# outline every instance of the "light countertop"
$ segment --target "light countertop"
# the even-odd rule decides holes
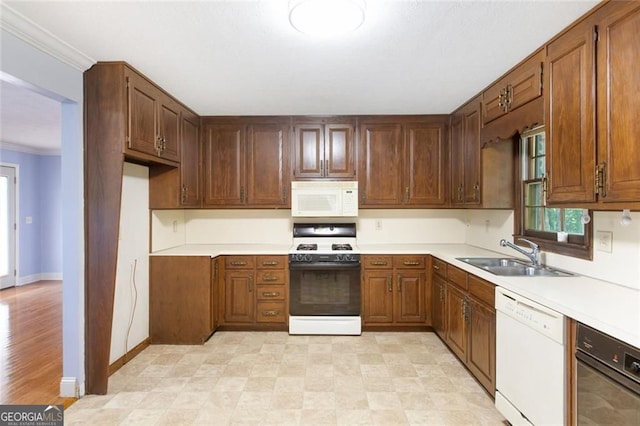
[[[430,254],[481,278],[512,291],[630,344],[640,348],[640,290],[631,288],[600,280],[578,275],[570,277],[516,277],[498,276],[458,260],[457,257],[504,257],[504,254],[463,244],[366,244],[358,243],[361,254]],[[184,245],[153,253],[152,255],[217,256],[222,255],[283,255],[288,253],[291,244],[193,244]]]

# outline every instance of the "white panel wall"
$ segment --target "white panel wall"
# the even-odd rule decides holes
[[[291,242],[292,236],[292,219],[290,210],[185,210],[186,224],[186,241],[190,244],[232,243],[241,244],[245,243],[262,244],[286,244]]]
[[[123,173],[122,198],[115,291],[110,358],[111,364],[149,336],[149,242],[148,167],[125,163]]]
[[[589,261],[550,253],[543,253],[542,261],[548,265],[576,272],[583,275],[611,282],[628,287],[640,289],[640,213],[632,212],[632,224],[625,226],[620,224],[621,212],[615,212],[594,212],[592,220],[594,233],[599,230],[612,232],[613,238],[612,253],[606,253],[598,250],[594,243],[593,260]],[[511,256],[520,256],[514,250],[498,246],[501,238],[511,240],[513,232],[513,213],[509,211],[469,210],[466,243],[472,245],[504,253]]]
[[[151,215],[152,234],[151,249],[152,252],[163,250],[185,244],[186,243],[185,212],[182,210],[154,210]]]

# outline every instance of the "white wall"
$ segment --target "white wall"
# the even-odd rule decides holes
[[[149,212],[148,168],[130,163],[124,163],[123,174],[120,220],[115,291],[110,354],[110,364],[127,353],[137,345],[149,337]]]
[[[235,243],[291,244],[292,230],[294,222],[351,222],[353,218],[335,218],[329,219],[307,218],[292,218],[290,210],[157,210],[152,212],[152,252],[184,244],[216,244]],[[408,243],[464,243],[466,234],[464,218],[466,214],[461,210],[367,210],[361,209],[355,221],[357,225],[358,239],[362,244],[376,243],[380,244],[401,242]]]
[[[543,262],[551,266],[573,271],[583,275],[611,282],[628,287],[640,289],[640,213],[636,212],[631,213],[632,223],[626,226],[620,225],[621,211],[614,212],[593,212],[593,226],[594,234],[598,231],[611,231],[613,238],[612,253],[606,253],[598,250],[594,243],[593,260],[589,261],[551,253],[543,253]],[[511,256],[520,256],[511,249],[498,246],[501,238],[510,239],[513,234],[513,211],[467,210],[467,216],[468,222],[466,243],[472,245],[504,253]]]

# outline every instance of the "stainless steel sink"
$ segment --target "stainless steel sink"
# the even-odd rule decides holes
[[[475,258],[457,258],[457,259],[474,266],[500,276],[536,276],[563,277],[574,276],[571,273],[544,266],[534,266],[524,261],[513,258],[488,258],[479,257]]]

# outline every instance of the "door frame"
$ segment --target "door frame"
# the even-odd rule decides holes
[[[19,165],[14,163],[0,162],[0,167],[12,168],[14,172],[15,183],[14,188],[14,200],[13,204],[14,208],[13,215],[14,226],[13,239],[13,244],[10,244],[9,250],[13,249],[13,267],[14,271],[13,279],[9,278],[5,280],[0,279],[0,289],[14,287],[18,285],[19,267],[19,229],[18,225],[19,219]],[[8,285],[5,281],[9,281]],[[11,264],[9,266],[11,269]]]

